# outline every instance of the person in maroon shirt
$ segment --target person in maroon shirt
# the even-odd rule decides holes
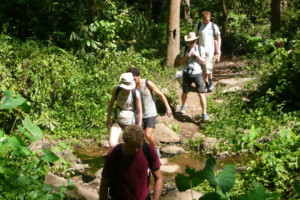
[[[105,160],[99,192],[100,200],[108,200],[110,195],[112,200],[146,200],[151,199],[150,196],[149,184],[148,169],[150,169],[154,178],[154,187],[153,200],[158,200],[162,194],[163,182],[162,173],[160,169],[161,164],[154,148],[145,142],[145,136],[142,127],[138,125],[129,125],[124,130],[123,137],[124,143],[115,146],[108,154]]]

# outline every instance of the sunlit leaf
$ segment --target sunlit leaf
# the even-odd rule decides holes
[[[2,100],[1,101],[0,109],[9,109],[14,108],[21,105],[26,101],[25,98],[23,98],[20,94],[16,95],[16,97],[13,96],[13,92],[10,90],[8,90],[4,92],[4,96]]]
[[[224,194],[230,191],[233,187],[235,183],[236,176],[236,172],[235,167],[234,165],[225,165],[224,169],[219,173],[218,178],[218,185]]]
[[[23,119],[23,124],[26,129],[32,134],[34,138],[33,137],[33,141],[37,141],[41,139],[43,136],[43,134],[40,128],[36,125],[27,117],[25,117],[24,121]]]
[[[45,149],[42,150],[44,154],[44,156],[40,159],[46,162],[48,162],[52,163],[58,160],[60,158],[56,156],[52,151]]]

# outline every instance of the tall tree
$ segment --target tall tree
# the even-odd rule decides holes
[[[226,5],[226,1],[225,0],[221,0],[220,2],[221,4],[222,16],[223,14],[222,21],[222,30],[223,34],[226,34],[228,27],[228,13]]]
[[[281,12],[280,7],[281,9],[281,0],[272,0],[271,3],[271,32],[272,34],[276,32],[280,31]]]
[[[169,66],[174,66],[175,59],[179,52],[180,48],[180,0],[170,0],[169,5],[170,5],[169,10],[168,24],[167,33],[167,44],[168,42],[167,51],[167,56],[166,65]]]

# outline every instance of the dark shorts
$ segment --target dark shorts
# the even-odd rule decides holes
[[[149,128],[155,128],[156,116],[153,117],[145,118],[142,119],[142,126],[144,129]]]
[[[188,93],[190,90],[192,83],[194,82],[196,86],[196,92],[200,93],[204,93],[205,91],[205,86],[202,75],[201,74],[189,75],[185,73],[183,73],[183,89],[183,93]]]

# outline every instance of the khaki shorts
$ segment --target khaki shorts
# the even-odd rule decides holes
[[[207,58],[206,63],[207,64],[202,65],[202,70],[204,74],[211,74],[213,73],[213,69],[214,59],[212,58]]]

